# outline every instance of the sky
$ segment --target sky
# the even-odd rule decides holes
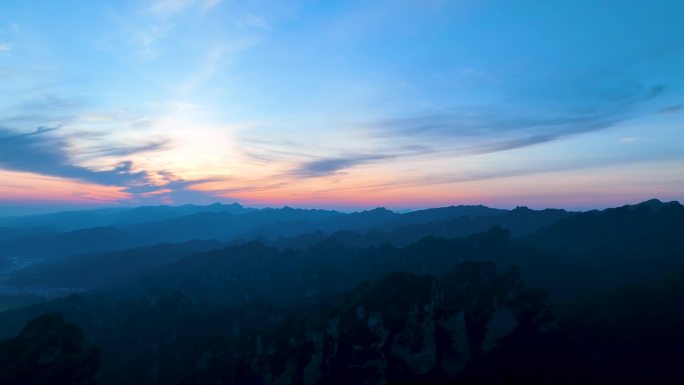
[[[333,1],[129,0],[103,1],[1,0],[0,5],[0,213],[96,207],[225,202],[235,201],[252,206],[283,206],[353,209],[369,207],[414,208],[467,204],[512,207],[602,208],[650,199],[684,200],[684,3],[680,1],[555,1],[421,0]]]

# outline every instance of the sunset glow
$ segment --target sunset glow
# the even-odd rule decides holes
[[[611,3],[590,1],[570,2],[447,1],[239,2],[208,0],[162,0],[31,2],[9,0],[0,7],[0,206],[25,204],[103,206],[227,202],[236,201],[250,205],[348,208],[385,207],[410,208],[458,204],[584,208],[603,207],[656,197],[664,200],[684,199],[684,57],[682,20],[684,2],[674,1]],[[595,15],[613,14],[610,20]]]

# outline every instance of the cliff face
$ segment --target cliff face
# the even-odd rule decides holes
[[[459,266],[439,281],[429,276],[396,273],[373,285],[362,286],[337,305],[316,323],[307,323],[292,319],[279,322],[273,331],[264,330],[249,336],[240,336],[231,347],[226,345],[218,351],[209,349],[201,354],[194,371],[184,380],[188,383],[257,384],[269,385],[284,384],[384,384],[446,380],[461,372],[465,366],[492,348],[500,338],[520,327],[533,326],[544,320],[546,310],[542,298],[524,289],[516,271],[498,275],[492,263],[467,263]]]

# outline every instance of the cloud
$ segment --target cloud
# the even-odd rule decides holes
[[[150,13],[156,14],[162,16],[169,16],[183,11],[192,6],[197,0],[158,0],[152,2],[145,10]]]
[[[681,112],[684,108],[684,104],[680,104],[669,106],[661,109],[657,111],[657,113],[662,114],[675,114]]]
[[[602,90],[595,92],[595,102],[592,106],[543,104],[522,106],[455,108],[445,112],[405,118],[383,120],[367,125],[366,129],[378,139],[403,143],[437,143],[440,147],[438,151],[464,155],[498,152],[556,140],[570,136],[610,128],[631,118],[640,105],[651,100],[663,92],[665,87],[659,85],[651,87],[619,87],[610,92]]]
[[[206,58],[196,70],[179,86],[178,93],[182,95],[190,93],[201,87],[212,79],[219,69],[226,52],[225,48],[221,46],[216,46],[211,49]]]
[[[346,169],[361,164],[379,160],[391,158],[389,155],[357,155],[353,156],[324,158],[314,160],[303,163],[293,170],[290,174],[297,177],[303,177],[307,178],[312,177],[318,177],[333,174],[341,170]]]
[[[77,180],[100,185],[121,187],[124,192],[130,194],[130,199],[138,203],[164,203],[213,202],[217,199],[209,193],[193,190],[192,187],[197,184],[215,181],[214,179],[184,180],[167,171],[161,171],[154,173],[144,170],[136,170],[131,160],[120,161],[107,170],[95,170],[74,164],[68,153],[68,138],[52,135],[59,129],[55,127],[40,127],[31,132],[21,133],[0,127],[0,169],[38,174],[48,176]],[[95,151],[100,156],[124,156],[159,150],[165,146],[166,141],[151,141],[147,143],[109,148],[104,147]]]
[[[487,180],[498,179],[577,170],[585,170],[600,167],[623,166],[633,164],[678,160],[666,154],[662,154],[654,157],[645,155],[637,158],[627,159],[618,157],[604,160],[599,164],[591,159],[584,159],[571,162],[564,161],[539,164],[531,167],[513,167],[494,170],[478,170],[462,171],[457,173],[436,175],[424,175],[362,186],[322,189],[314,191],[319,194],[334,192],[364,193],[377,191],[385,192],[391,189],[444,185],[457,183],[483,181]]]
[[[79,108],[84,108],[87,104],[84,100],[67,99],[51,95],[41,95],[41,96],[9,106],[4,111],[0,111],[0,130],[4,127],[11,127],[16,130],[32,130],[36,127],[46,127],[44,126],[58,127],[65,126],[73,122],[77,119],[76,113]],[[6,111],[11,114],[1,114]]]
[[[469,67],[462,67],[457,69],[457,73],[460,77],[471,80],[481,82],[493,83],[497,83],[498,81],[493,75],[486,71],[481,69]]]
[[[206,11],[222,3],[222,0],[155,0],[144,10],[161,17],[168,17],[198,6],[201,11]]]
[[[169,141],[166,139],[161,138],[157,139],[153,139],[149,140],[145,143],[126,146],[102,146],[89,149],[85,152],[91,156],[112,156],[117,157],[133,155],[139,153],[151,152],[161,150],[167,148]]]
[[[13,47],[11,44],[7,43],[0,43],[0,53],[7,53],[11,51],[12,51]]]
[[[419,117],[381,122],[376,126],[377,134],[387,137],[421,137],[448,143],[453,150],[466,155],[502,151],[550,141],[566,136],[607,128],[621,121],[617,116],[596,114],[590,114],[574,116],[552,116],[548,117],[536,116],[505,116],[505,112],[501,114],[494,113],[477,115],[453,113],[451,114]]]
[[[113,166],[111,170],[98,171],[72,164],[67,151],[68,145],[67,141],[62,138],[49,134],[58,129],[53,127],[40,127],[29,133],[20,133],[0,127],[0,168],[9,170],[29,172],[58,177],[73,179],[105,185],[114,185],[125,186],[146,181],[146,172],[133,172],[131,162],[122,162]]]
[[[156,43],[167,37],[170,33],[173,27],[169,25],[160,26],[156,25],[146,25],[139,28],[133,28],[130,32],[131,38],[133,42],[139,45],[141,56],[146,59],[153,59],[157,57],[159,53],[155,47]]]
[[[665,88],[660,85],[644,87],[632,82],[627,82],[614,87],[605,87],[592,90],[591,106],[568,104],[566,98],[559,98],[558,104],[548,103],[532,104],[523,109],[519,106],[475,107],[453,108],[444,112],[397,119],[386,119],[359,126],[368,137],[369,151],[346,155],[344,149],[329,150],[325,152],[342,155],[320,157],[297,164],[286,176],[298,178],[311,178],[332,175],[361,164],[401,158],[420,156],[467,156],[505,151],[553,141],[567,137],[610,128],[632,118],[642,105],[662,94]],[[486,175],[462,175],[448,180],[454,182],[508,176],[508,173],[486,173]],[[261,162],[273,161],[273,153],[250,154]],[[288,148],[294,148],[293,144],[279,143]]]
[[[139,204],[156,203],[160,202],[167,203],[187,203],[204,204],[216,202],[217,197],[211,192],[201,191],[197,189],[193,189],[194,186],[204,183],[216,182],[218,180],[214,178],[210,178],[190,180],[180,178],[171,172],[166,170],[156,172],[157,178],[161,179],[161,183],[157,184],[148,183],[127,188],[125,191],[134,195],[133,200]]]

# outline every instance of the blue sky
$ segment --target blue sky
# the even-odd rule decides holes
[[[652,198],[684,199],[684,1],[242,1],[200,0],[80,1],[3,1],[0,7],[0,208],[14,209],[237,201],[248,204],[341,207],[421,207],[475,202],[504,207],[519,205],[582,208],[609,206]]]

